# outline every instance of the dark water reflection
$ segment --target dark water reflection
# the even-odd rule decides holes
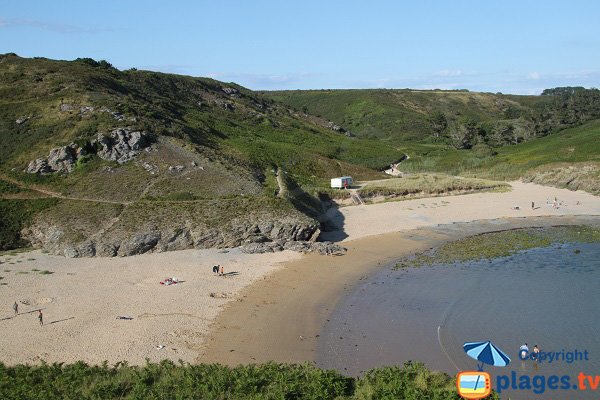
[[[462,344],[467,341],[491,340],[511,357],[512,363],[506,368],[486,367],[492,375],[512,373],[535,375],[571,375],[574,383],[579,372],[600,374],[600,244],[569,244],[530,250],[500,259],[452,265],[443,265],[396,271],[385,269],[359,284],[337,307],[323,331],[318,348],[318,365],[337,369],[352,376],[381,365],[400,364],[407,360],[424,361],[428,367],[454,374],[459,370],[476,370],[476,362],[463,353]],[[518,347],[526,341],[532,349],[536,343],[542,351],[589,351],[589,361],[541,363],[523,362],[517,356]],[[595,395],[578,391],[547,391],[542,395],[525,392],[508,393],[512,399],[596,399],[600,398],[600,386]]]

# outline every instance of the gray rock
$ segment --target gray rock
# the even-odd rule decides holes
[[[159,168],[157,165],[146,162],[145,161],[142,165],[143,168],[148,172],[153,175],[159,172]]]
[[[77,158],[77,147],[70,147],[73,146],[78,146],[76,145],[70,145],[68,146],[63,146],[58,148],[52,149],[48,157],[48,164],[53,172],[70,172],[74,169]]]
[[[64,103],[60,105],[60,110],[61,112],[65,112],[72,111],[74,108],[74,106],[70,104]]]
[[[26,116],[24,116],[19,118],[14,122],[18,125],[20,125],[24,123],[30,119],[30,117]]]
[[[156,246],[159,241],[161,236],[160,232],[150,232],[148,233],[139,233],[135,235],[129,240],[124,240],[121,245],[118,251],[118,256],[127,256],[145,253],[151,250]]]
[[[79,257],[79,253],[77,249],[72,246],[69,245],[64,247],[63,252],[64,256],[68,258],[75,258]]]
[[[137,131],[133,132],[126,128],[117,128],[110,133],[110,135],[98,134],[96,139],[92,143],[100,147],[97,152],[98,156],[106,160],[115,161],[121,164],[131,160],[138,156],[140,151],[149,145],[148,137],[146,133]]]
[[[93,106],[81,106],[79,109],[80,114],[85,114],[93,112],[95,110]]]
[[[185,166],[181,165],[178,165],[174,166],[169,166],[168,168],[169,172],[179,172],[183,171],[184,168],[185,170]]]
[[[96,245],[96,254],[94,255],[101,257],[112,257],[117,256],[119,248],[120,247],[116,244],[112,243],[101,242]]]
[[[296,241],[289,241],[284,244],[284,249],[289,250],[306,253],[318,253],[322,255],[342,254],[346,252],[346,248],[330,242],[318,242]]]
[[[201,230],[199,231],[195,230],[191,232],[193,240],[193,246],[196,248],[203,249],[215,247],[223,247],[224,239],[220,231],[216,229],[211,229],[207,230]]]
[[[242,253],[251,254],[273,253],[274,252],[283,250],[283,246],[278,242],[268,242],[266,243],[252,243],[242,246],[241,251]]]
[[[41,173],[41,174],[57,172],[71,172],[75,167],[77,159],[81,155],[85,155],[85,151],[76,144],[72,143],[73,144],[52,149],[46,159],[38,159],[31,161],[25,171],[29,173]]]
[[[183,228],[179,228],[165,234],[163,233],[161,236],[161,241],[157,247],[162,251],[170,251],[188,249],[193,246],[193,240],[189,229]]]
[[[235,95],[239,94],[239,91],[237,89],[229,87],[225,87],[221,89],[223,90],[223,92],[229,95]]]
[[[44,174],[53,172],[49,165],[48,164],[48,160],[46,159],[37,159],[31,161],[25,171],[28,173],[35,174]]]
[[[94,243],[90,241],[87,241],[83,243],[77,248],[77,252],[78,252],[80,257],[94,257],[96,253],[96,249]]]

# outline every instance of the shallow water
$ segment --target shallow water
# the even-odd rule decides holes
[[[571,375],[571,384],[576,383],[579,372],[600,376],[600,243],[592,244],[570,244],[530,250],[494,260],[398,270],[387,268],[364,280],[337,306],[320,337],[317,362],[321,367],[334,368],[352,376],[381,365],[400,364],[407,360],[421,360],[430,368],[444,371],[454,375],[459,370],[477,370],[477,363],[462,351],[463,342],[490,340],[510,356],[512,363],[504,368],[487,366],[483,368],[494,377],[515,372],[519,375]],[[563,361],[545,362],[521,361],[518,357],[518,347],[525,342],[532,348],[536,344],[545,352],[587,350],[589,360],[569,363]],[[504,391],[501,397],[515,399],[600,399],[600,386],[595,393],[570,390],[546,390],[543,394],[530,391]]]

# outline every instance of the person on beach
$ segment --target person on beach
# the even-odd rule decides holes
[[[41,310],[38,310],[39,314],[38,315],[38,319],[41,327],[42,325],[43,327],[43,315]]]
[[[534,361],[538,361],[540,351],[537,345],[534,345],[532,357]]]
[[[212,270],[214,274],[218,274],[219,272],[219,265],[216,265],[212,267]]]
[[[18,310],[18,304],[16,301],[13,305],[13,308],[12,306],[15,316],[18,315],[19,311]]]
[[[533,202],[532,201],[531,206],[532,210],[535,209],[535,203]]]
[[[222,265],[220,268],[219,276],[224,276],[224,268]]]

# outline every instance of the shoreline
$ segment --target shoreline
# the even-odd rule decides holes
[[[276,271],[263,280],[250,285],[242,291],[244,301],[228,304],[211,327],[205,351],[197,358],[195,362],[210,363],[217,362],[231,366],[272,361],[290,363],[317,362],[318,340],[337,305],[362,281],[386,268],[390,268],[397,260],[417,252],[437,247],[444,243],[480,234],[513,229],[584,224],[588,221],[599,224],[600,216],[556,216],[482,220],[463,223],[455,223],[367,237],[343,243],[349,249],[345,256],[322,260],[310,256],[288,263],[287,267]]]

